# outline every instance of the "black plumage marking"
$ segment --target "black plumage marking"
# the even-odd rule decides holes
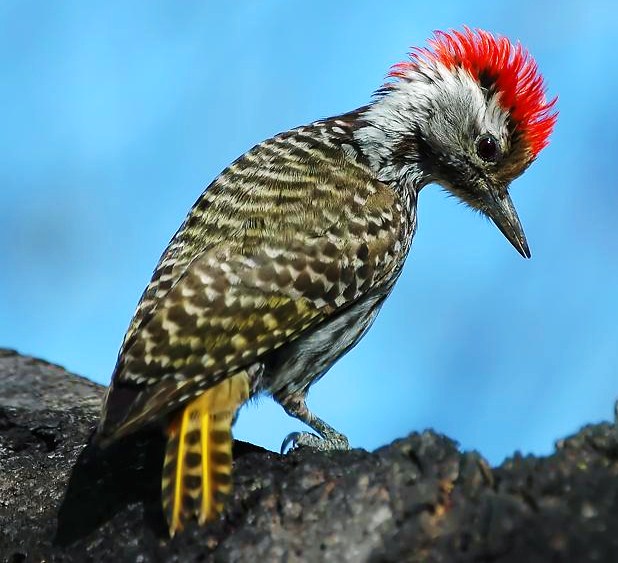
[[[229,432],[220,430],[213,430],[211,433],[211,440],[216,444],[225,444],[229,441],[230,437]]]
[[[177,303],[168,308],[167,315],[168,319],[182,327],[183,331],[190,332],[195,331],[196,327],[197,317],[189,314],[183,304]]]
[[[223,486],[230,486],[232,483],[232,479],[230,473],[225,473],[218,471],[214,471],[212,475],[213,479],[218,485]]]
[[[186,466],[190,469],[196,468],[200,466],[202,462],[202,455],[198,452],[192,451],[188,451],[185,455],[185,462]]]
[[[183,483],[186,488],[193,491],[201,489],[202,484],[202,480],[200,475],[195,475],[185,474],[183,478]]]
[[[300,273],[294,282],[293,287],[301,293],[304,294],[308,291],[311,285],[311,279],[309,273],[305,270]]]
[[[219,465],[226,466],[230,464],[232,460],[231,456],[228,452],[222,451],[216,451],[211,454],[211,459],[215,464]]]
[[[199,507],[199,498],[192,496],[191,492],[187,490],[182,498],[182,506],[183,510],[187,513],[192,514],[197,512]]]

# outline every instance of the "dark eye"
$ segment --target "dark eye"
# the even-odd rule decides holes
[[[499,148],[497,140],[491,135],[487,134],[482,136],[477,140],[476,147],[477,155],[486,162],[494,162],[498,159],[499,153]]]

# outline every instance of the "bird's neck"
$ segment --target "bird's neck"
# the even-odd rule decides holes
[[[416,195],[422,187],[433,180],[428,172],[414,135],[408,132],[405,136],[395,128],[391,127],[380,108],[376,112],[376,103],[316,123],[318,125],[325,128],[336,138],[336,142],[350,152],[354,151],[356,157],[371,168],[377,179],[392,186],[399,191],[412,192]]]

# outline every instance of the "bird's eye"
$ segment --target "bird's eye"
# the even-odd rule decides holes
[[[486,134],[479,138],[476,143],[476,151],[478,156],[485,162],[494,162],[498,159],[499,153],[499,148],[497,140],[491,134]]]

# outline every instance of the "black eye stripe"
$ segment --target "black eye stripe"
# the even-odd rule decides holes
[[[486,162],[495,162],[499,156],[499,146],[497,140],[491,134],[485,134],[476,140],[476,151],[478,156]]]

